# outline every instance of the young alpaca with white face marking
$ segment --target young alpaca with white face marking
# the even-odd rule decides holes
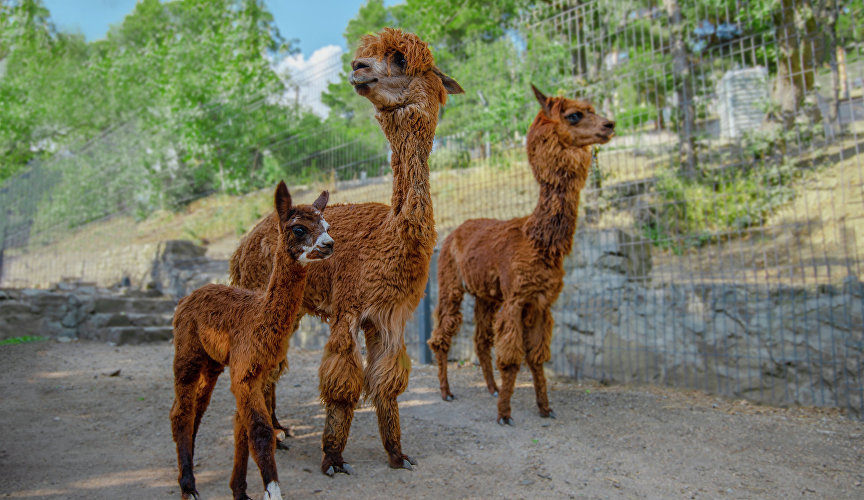
[[[194,442],[201,419],[208,405],[217,379],[226,365],[230,367],[231,389],[237,403],[234,425],[235,455],[230,485],[235,499],[246,499],[246,471],[250,449],[259,468],[265,488],[264,500],[282,500],[274,457],[275,436],[265,398],[264,387],[271,373],[283,358],[303,296],[307,273],[306,264],[328,258],[333,253],[333,240],[327,232],[328,225],[322,215],[329,196],[325,190],[312,205],[293,206],[285,182],[280,182],[275,193],[274,223],[279,233],[274,244],[271,273],[266,291],[255,291],[215,284],[203,286],[179,302],[174,318],[174,357],[175,399],[171,412],[172,434],[177,446],[179,476],[182,498],[198,498],[193,471]]]

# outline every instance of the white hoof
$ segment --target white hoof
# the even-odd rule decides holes
[[[264,495],[263,500],[283,500],[281,495],[281,491],[278,483],[274,481],[268,484]]]
[[[286,435],[285,431],[279,429],[275,431],[275,436],[277,441],[283,441],[286,439]]]

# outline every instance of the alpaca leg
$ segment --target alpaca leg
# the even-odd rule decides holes
[[[514,391],[516,378],[521,361],[524,357],[522,311],[522,305],[519,301],[507,300],[496,315],[495,330],[495,340],[497,364],[502,378],[501,388],[498,399],[498,423],[512,425],[514,422],[511,416],[510,400]]]
[[[197,437],[197,433],[200,425],[201,420],[209,405],[212,394],[219,376],[223,371],[225,367],[214,361],[210,360],[206,364],[201,373],[198,386],[195,410],[195,415],[193,433],[193,440]]]
[[[455,397],[450,390],[447,372],[447,361],[452,339],[458,332],[462,323],[461,304],[464,292],[456,263],[449,251],[449,240],[445,240],[439,259],[438,278],[439,286],[438,305],[435,312],[437,324],[428,343],[431,349],[435,354],[438,367],[438,375],[442,399],[446,401],[452,401]]]
[[[286,355],[279,364],[277,368],[272,374],[270,379],[270,383],[265,386],[265,395],[267,398],[268,409],[273,427],[276,431],[277,441],[277,448],[287,450],[291,447],[283,443],[285,438],[294,436],[289,427],[281,425],[277,419],[276,414],[276,403],[275,388],[276,384],[283,374],[288,371],[287,351]],[[298,330],[303,313],[300,313],[295,319],[292,329],[292,334]]]
[[[320,470],[329,477],[340,472],[352,474],[353,470],[349,464],[345,463],[342,456],[349,433],[354,410],[362,391],[363,383],[362,361],[354,339],[359,330],[359,325],[354,317],[341,316],[334,319],[331,328],[331,334],[325,347],[319,371],[319,390],[326,412],[325,428],[322,437],[322,446],[323,456]]]
[[[188,361],[190,357],[186,356],[181,359],[175,358],[174,368],[175,374],[175,399],[170,414],[173,438],[176,444],[179,473],[178,478],[182,499],[198,498],[193,470],[196,421],[200,421],[200,417],[196,417],[196,407],[202,367],[200,358]]]
[[[475,349],[489,393],[494,397],[498,397],[498,388],[495,381],[492,365],[491,349],[493,342],[493,324],[495,311],[498,305],[492,301],[483,300],[478,298],[475,303]]]
[[[554,323],[550,309],[545,308],[539,311],[533,310],[531,314],[536,316],[530,320],[526,319],[525,323],[527,332],[526,337],[526,362],[531,370],[534,383],[536,399],[540,416],[546,418],[555,418],[556,414],[550,407],[548,399],[547,386],[543,366],[551,357],[550,349],[552,332]]]
[[[244,500],[250,498],[246,495],[247,485],[246,478],[249,453],[249,442],[246,427],[242,421],[239,412],[235,412],[234,421],[234,441],[235,445],[234,454],[234,462],[230,482],[230,486],[235,500]]]
[[[236,379],[232,369],[232,391],[235,395],[239,419],[245,429],[248,442],[248,448],[259,469],[264,486],[269,494],[275,494],[281,500],[281,494],[278,487],[278,476],[275,460],[275,433],[271,424],[263,391],[264,380],[260,377],[250,380],[242,378],[252,376],[239,370]],[[265,493],[265,499],[270,498]]]
[[[287,450],[291,448],[283,441],[289,437],[293,437],[289,427],[281,425],[276,416],[276,385],[278,380],[287,369],[288,365],[287,358],[280,362],[278,368],[272,371],[265,382],[264,389],[264,395],[267,406],[268,412],[271,418],[271,423],[276,433],[277,445],[277,449]]]
[[[367,365],[365,375],[366,394],[374,401],[382,443],[388,455],[388,462],[391,468],[401,468],[413,470],[412,466],[417,464],[416,460],[402,453],[401,444],[401,431],[397,398],[407,387],[411,363],[400,336],[390,335],[389,339],[382,338],[380,331],[372,325],[363,324],[367,347]],[[395,340],[396,344],[389,344]]]

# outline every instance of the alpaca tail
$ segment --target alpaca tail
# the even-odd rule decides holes
[[[450,250],[452,239],[449,235],[442,245],[438,263],[438,305],[435,310],[436,326],[428,343],[433,352],[446,354],[450,348],[452,338],[457,334],[462,324],[461,303],[463,298],[464,290],[456,261]]]

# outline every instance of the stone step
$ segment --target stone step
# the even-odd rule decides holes
[[[28,303],[12,300],[5,300],[0,303],[0,317],[10,316],[20,314],[31,314],[33,309]]]
[[[147,313],[130,313],[120,312],[118,313],[99,313],[93,314],[89,320],[89,324],[95,328],[99,328],[121,326],[159,326],[168,327],[172,326],[173,314]]]
[[[114,343],[116,345],[123,345],[165,342],[173,339],[173,329],[170,327],[165,327],[151,326],[147,327],[139,326],[116,326],[101,329],[101,339],[105,341]]]
[[[129,313],[147,314],[151,313],[162,314],[173,314],[176,305],[176,301],[172,299],[160,298],[137,298],[106,296],[96,297],[94,304],[94,312],[98,314],[103,313]]]

